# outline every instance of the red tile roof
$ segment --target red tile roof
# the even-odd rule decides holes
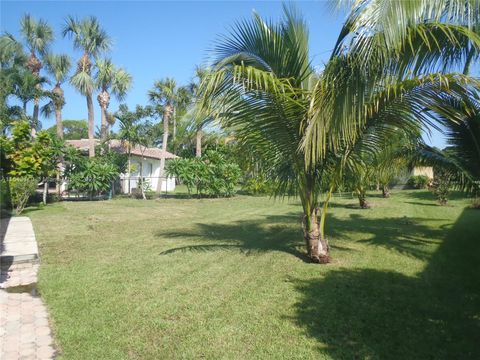
[[[158,148],[147,148],[143,146],[137,145],[131,150],[131,154],[155,159],[161,159],[162,150]],[[89,139],[81,139],[79,140],[67,140],[66,143],[78,149],[86,151],[89,147]],[[127,149],[121,141],[115,139],[110,141],[110,149],[117,152],[122,153],[127,153]],[[177,156],[167,151],[165,155],[165,159],[171,159],[178,158]],[[99,140],[95,138],[95,145],[101,144]]]

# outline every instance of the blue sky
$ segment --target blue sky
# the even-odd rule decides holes
[[[51,52],[69,54],[75,62],[81,56],[80,52],[73,50],[71,40],[62,38],[60,33],[66,16],[71,15],[81,17],[95,15],[114,42],[113,49],[108,55],[116,64],[125,68],[133,77],[133,86],[125,101],[132,109],[136,104],[147,104],[147,93],[155,80],[165,77],[173,77],[181,84],[188,83],[192,77],[195,67],[208,60],[208,50],[219,35],[228,33],[228,28],[240,19],[251,17],[252,11],[256,11],[264,17],[276,19],[280,17],[282,12],[282,4],[278,1],[141,1],[0,1],[0,16],[1,32],[7,31],[18,36],[20,18],[26,13],[45,20],[54,28],[56,39]],[[310,29],[311,56],[314,65],[319,66],[328,59],[344,19],[344,14],[334,13],[327,3],[322,1],[301,1],[296,4],[305,17]],[[83,119],[87,117],[85,98],[80,95],[69,85],[64,84],[67,102],[63,112],[64,119]],[[444,147],[443,137],[436,132],[431,141],[434,145]],[[95,101],[95,120],[98,127],[100,122],[100,109]],[[43,127],[48,127],[54,124],[54,119],[42,119]],[[113,112],[118,108],[118,103],[112,98],[109,110]]]

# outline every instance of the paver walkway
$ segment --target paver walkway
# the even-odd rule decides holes
[[[38,248],[30,219],[25,217],[17,217],[9,220],[5,219],[1,220],[0,265],[0,359],[5,360],[32,359],[53,359],[55,354],[51,332],[48,321],[48,314],[45,306],[36,292],[35,286],[37,281],[38,263]]]

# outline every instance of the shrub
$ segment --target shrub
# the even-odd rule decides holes
[[[143,186],[143,191],[147,200],[153,199],[156,195],[155,191],[153,191],[151,186],[148,180],[143,180],[143,183],[139,185]],[[143,199],[142,193],[142,189],[139,187],[135,188],[133,188],[132,187],[130,196],[136,199]]]
[[[80,166],[67,174],[68,186],[69,190],[74,190],[81,193],[87,193],[91,200],[95,196],[103,194],[109,191],[112,183],[118,175],[118,170],[115,165],[107,162],[103,162],[101,159],[93,158],[85,162]]]
[[[441,205],[446,205],[448,201],[448,196],[450,191],[451,183],[451,178],[448,173],[438,169],[435,173],[435,178],[432,187],[432,191]]]
[[[256,177],[252,177],[245,180],[243,184],[242,189],[244,192],[250,195],[268,195],[273,193],[273,184],[261,176]]]
[[[12,206],[15,209],[16,215],[20,215],[23,211],[27,203],[29,198],[34,194],[37,187],[37,182],[35,178],[29,177],[13,177],[9,179],[8,184],[10,191],[10,198]]]
[[[11,208],[10,197],[10,193],[8,181],[5,179],[0,179],[0,211],[5,211]]]
[[[430,182],[430,178],[428,176],[422,175],[418,175],[414,176],[411,176],[408,181],[407,183],[411,188],[418,189],[423,189],[427,188]]]
[[[166,168],[167,175],[177,177],[187,188],[190,195],[194,187],[199,195],[216,197],[221,196],[233,196],[235,192],[235,187],[239,180],[241,173],[240,169],[237,164],[227,161],[225,155],[216,151],[208,150],[202,158],[178,159],[169,162]]]

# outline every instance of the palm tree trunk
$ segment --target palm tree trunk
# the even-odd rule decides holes
[[[92,93],[88,92],[86,96],[88,115],[88,127],[89,149],[89,157],[91,158],[95,156],[95,152],[94,131],[94,111],[93,106]]]
[[[61,108],[57,107],[55,108],[56,124],[56,130],[57,136],[61,139],[63,139],[64,135],[64,132],[62,120],[62,112]]]
[[[317,197],[315,193],[315,176],[306,175],[305,181],[299,183],[299,193],[301,200],[304,213],[303,222],[303,227],[304,237],[307,249],[307,254],[311,261],[315,263],[327,263],[330,261],[329,252],[329,248],[326,239],[323,235],[323,225],[319,216],[319,210],[317,206]]]
[[[34,105],[32,117],[31,126],[31,133],[32,137],[35,137],[36,135],[36,130],[38,125],[39,105],[39,100],[40,99],[36,98],[34,100]]]
[[[143,162],[144,161],[140,160],[139,175],[140,175],[139,180],[140,178],[140,188],[143,201],[144,200],[146,200],[146,198],[144,188],[143,171]],[[143,155],[142,153],[142,157],[143,159]]]
[[[160,184],[158,185],[160,185],[157,189],[158,192],[161,192],[161,188],[162,182],[164,175],[165,163],[165,159],[167,148],[168,137],[169,125],[169,121],[172,113],[173,108],[172,108],[171,104],[167,104],[165,108],[163,119],[163,129],[162,148],[162,152],[160,162],[160,169],[159,173],[160,179],[159,178]]]
[[[470,49],[468,52],[464,67],[463,71],[463,75],[469,75],[471,63],[475,54],[476,50],[472,45]]]
[[[176,117],[176,110],[177,109],[173,108],[173,131],[172,136],[173,144],[175,148],[174,147],[174,152],[176,152],[176,134],[177,130]]]
[[[202,134],[203,136],[201,129],[198,129],[196,135],[196,157],[201,157],[202,155]]]
[[[357,190],[357,195],[359,202],[359,206],[363,209],[369,209],[370,207],[366,199],[366,196],[365,191],[361,190]]]
[[[382,188],[382,192],[383,198],[389,198],[390,196],[390,191],[388,187],[388,185],[383,185]]]
[[[64,139],[64,132],[62,118],[62,110],[60,106],[55,106],[56,127],[56,131],[57,135],[60,139]],[[60,159],[59,163],[57,164],[56,185],[56,191],[59,198],[61,197],[61,174],[63,166],[62,167],[63,161],[63,155]]]
[[[314,208],[309,212],[304,215],[304,220],[303,224],[304,232],[304,236],[306,243],[307,249],[307,253],[312,262],[317,263],[326,263],[330,262],[329,251],[328,245],[325,238],[321,235],[320,220],[318,216],[319,208]]]
[[[101,137],[102,141],[106,140],[107,136],[107,110],[106,106],[102,106],[101,109]]]
[[[128,156],[128,194],[132,193],[131,192],[131,152],[129,149]],[[129,144],[128,146],[130,146]]]

